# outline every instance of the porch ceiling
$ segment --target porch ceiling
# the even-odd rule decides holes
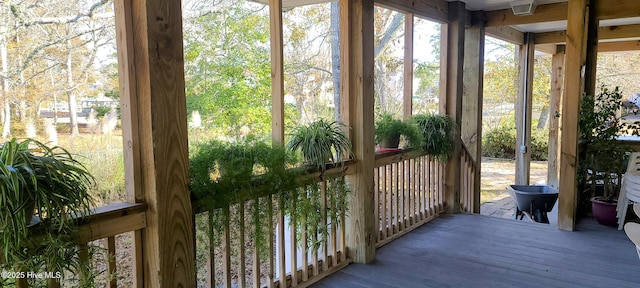
[[[463,0],[466,4],[467,9],[472,11],[481,10],[487,11],[505,9],[510,8],[510,3],[519,0]],[[567,2],[567,0],[536,0],[537,5],[563,2]],[[458,0],[447,0],[449,2],[456,1]]]

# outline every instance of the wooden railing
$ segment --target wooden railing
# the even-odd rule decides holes
[[[197,247],[198,287],[306,287],[352,262],[345,255],[345,212],[336,210],[337,197],[330,189],[335,181],[350,172],[354,162],[348,162],[343,166],[337,167],[324,172],[305,175],[300,178],[301,187],[293,191],[277,193],[255,199],[251,199],[225,207],[196,214]],[[319,195],[319,208],[314,215],[295,213],[285,213],[286,209],[295,210],[305,210],[298,206],[307,203],[303,199],[311,199]],[[309,221],[319,221],[319,226]],[[318,231],[314,227],[326,228]],[[322,243],[314,248],[315,243]]]
[[[132,287],[133,279],[142,276],[143,263],[141,257],[133,259],[131,251],[124,248],[133,246],[136,251],[141,251],[139,243],[132,243],[134,238],[127,232],[140,233],[146,226],[146,213],[147,205],[140,203],[118,203],[97,208],[86,218],[80,219],[77,240],[78,245],[85,246],[89,243],[93,246],[100,246],[104,248],[97,253],[105,253],[104,257],[96,257],[105,261],[101,263],[92,263],[101,277],[95,279],[97,286],[104,287]],[[28,287],[27,277],[22,277],[16,281],[16,287]],[[48,281],[48,287],[60,287],[60,283],[55,278]],[[118,255],[129,258],[122,267],[118,267]],[[44,271],[29,271],[37,274]],[[119,252],[116,248],[122,248]],[[60,272],[58,271],[46,271],[50,272]],[[99,282],[103,282],[101,286]]]
[[[399,152],[380,154],[376,156],[376,162],[374,174],[375,180],[374,194],[376,206],[375,217],[379,231],[376,244],[379,247],[403,235],[417,227],[435,218],[439,213],[443,212],[444,190],[444,165],[426,155],[422,151],[412,150]]]
[[[461,163],[460,167],[461,171],[460,184],[460,211],[464,213],[474,213],[474,207],[476,204],[475,197],[474,193],[475,193],[476,180],[475,176],[477,167],[475,162],[473,158],[470,153],[464,145],[462,145]]]

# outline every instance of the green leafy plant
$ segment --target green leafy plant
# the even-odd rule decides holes
[[[235,210],[242,208],[249,221],[248,239],[252,239],[260,254],[269,251],[266,236],[273,232],[266,227],[274,227],[273,219],[269,219],[267,215],[274,215],[280,208],[289,219],[294,219],[302,226],[302,219],[307,219],[304,225],[311,230],[326,234],[329,228],[320,221],[315,221],[322,213],[320,185],[300,181],[298,176],[311,171],[295,166],[298,162],[293,152],[277,146],[272,147],[261,142],[228,143],[215,140],[195,146],[190,158],[190,188],[195,209],[200,212],[209,211],[207,224],[214,229],[205,228],[212,244],[220,241],[219,236],[229,222],[234,221]],[[346,196],[347,186],[344,181],[331,179],[325,189],[332,206],[327,208],[327,212],[337,223],[339,217],[333,215],[346,210]],[[344,145],[337,147],[331,146],[332,151],[346,152],[341,147],[350,147]],[[337,162],[338,156],[323,158]],[[327,126],[340,130],[336,124]],[[346,139],[337,136],[341,142]],[[320,142],[325,145],[330,142]],[[301,143],[312,143],[303,141]]]
[[[516,133],[515,120],[513,116],[505,116],[500,119],[498,126],[484,133],[482,141],[482,150],[483,156],[489,157],[511,159],[515,159]],[[530,148],[532,160],[539,160],[546,161],[548,157],[548,143],[549,133],[548,129],[533,129],[531,132],[531,146]]]
[[[322,120],[322,119],[311,123],[308,125],[295,128],[287,145],[287,148],[292,151],[299,151],[301,154],[306,164],[319,170],[325,171],[328,163],[338,164],[342,162],[346,156],[348,159],[352,154],[351,149],[352,145],[344,131],[346,127],[342,122]]]
[[[293,154],[286,151],[283,147],[269,146],[261,142],[255,143],[229,143],[213,140],[209,142],[197,145],[190,158],[190,190],[197,204],[210,208],[227,207],[231,204],[246,200],[253,199],[281,190],[289,190],[296,187],[295,178],[300,172],[295,169],[288,169],[297,162]]]
[[[422,149],[424,149],[427,154],[435,157],[440,160],[446,161],[453,153],[454,149],[454,140],[457,134],[456,129],[457,126],[453,119],[446,115],[430,114],[415,115],[413,118],[423,139]]]
[[[401,136],[404,136],[408,142],[408,146],[413,147],[419,147],[422,143],[422,138],[416,126],[411,121],[407,121],[396,119],[395,120],[391,114],[382,114],[375,124],[375,142],[382,148],[398,148]]]
[[[7,270],[26,269],[33,271],[49,271],[58,272],[70,277],[68,273],[77,274],[92,266],[79,256],[80,249],[74,241],[79,218],[88,214],[93,203],[88,191],[94,186],[94,178],[81,163],[76,160],[68,151],[60,147],[51,147],[32,139],[19,140],[14,138],[0,146],[0,231],[0,243],[3,249],[2,254],[4,261],[2,268]],[[30,226],[34,215],[39,218],[40,223]]]
[[[344,158],[352,155],[351,143],[344,131],[345,127],[342,123],[334,121],[318,120],[305,126],[300,126],[295,129],[287,146],[293,152],[300,151],[306,165],[323,172],[327,169],[329,164],[341,165]],[[317,183],[313,183],[304,187],[301,191],[292,193],[290,198],[294,199],[287,208],[289,215],[293,215],[298,227],[303,227],[309,223],[315,223],[310,228],[312,233],[326,235],[330,227],[321,225],[323,215],[321,185]],[[339,215],[347,213],[347,196],[350,190],[343,177],[328,179],[325,188],[326,194],[333,206],[327,208],[328,217],[339,223],[340,219]],[[322,241],[314,241],[310,236],[307,244],[314,249],[321,247]]]
[[[582,204],[587,202],[596,195],[597,190],[601,192],[603,197],[609,200],[613,200],[618,196],[622,173],[626,170],[625,158],[631,147],[615,138],[621,134],[628,133],[638,135],[639,129],[637,123],[628,123],[621,117],[617,116],[619,111],[623,106],[621,92],[617,86],[612,90],[603,85],[597,95],[584,95],[580,107],[580,113],[578,121],[579,126],[580,152],[578,175],[579,183],[583,190]]]

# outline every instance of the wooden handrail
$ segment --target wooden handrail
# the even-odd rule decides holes
[[[415,158],[426,155],[426,153],[420,149],[412,148],[410,149],[403,149],[398,151],[386,152],[380,152],[376,153],[375,158],[375,168],[381,167],[392,163],[396,163],[401,162],[405,160]]]
[[[78,236],[75,241],[79,244],[84,244],[88,242],[109,237],[128,232],[139,230],[146,227],[146,217],[147,203],[133,203],[123,202],[103,206],[95,208],[85,216],[74,216],[78,222]],[[41,221],[29,226],[35,233],[34,237],[39,237],[39,226],[44,225]]]
[[[474,169],[477,169],[477,164],[475,160],[472,156],[465,144],[461,141],[463,151],[468,157]]]
[[[109,237],[128,232],[139,230],[146,227],[146,217],[147,203],[126,203],[120,203],[112,204],[96,208],[85,218],[83,218],[79,227],[79,231],[78,243],[86,243],[95,240]]]
[[[329,179],[351,174],[354,173],[354,169],[356,160],[350,158],[349,160],[334,164],[328,164],[326,171],[319,171],[313,168],[296,167],[291,169],[302,170],[301,175],[298,176],[296,180],[298,186],[303,186],[310,183],[319,182]],[[252,188],[253,193],[244,196],[240,196],[225,205],[215,205],[211,208],[224,208],[236,204],[275,194],[281,191],[272,191],[264,189],[264,185],[262,185],[260,175],[251,180],[256,184]],[[194,214],[202,213],[207,211],[207,208],[198,206],[196,202],[192,200]]]

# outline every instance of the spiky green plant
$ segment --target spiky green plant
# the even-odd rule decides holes
[[[326,170],[328,163],[340,163],[346,158],[350,157],[352,153],[351,149],[352,145],[344,131],[346,126],[340,122],[320,119],[304,126],[297,127],[290,136],[292,136],[286,147],[292,151],[300,151],[301,154],[306,164],[321,171]]]
[[[413,119],[422,135],[423,141],[422,147],[427,154],[435,157],[440,160],[446,161],[453,153],[454,147],[454,137],[456,137],[456,124],[453,119],[446,115],[430,114],[423,114],[419,115],[415,115]]]
[[[45,266],[53,266],[67,271],[55,271],[58,272],[75,271],[85,263],[80,263],[80,257],[72,257],[75,261],[67,259],[52,263],[52,259],[62,259],[57,255],[63,252],[58,249],[39,249],[53,243],[63,242],[73,244],[68,246],[76,247],[72,234],[75,230],[78,218],[88,214],[93,203],[88,191],[94,186],[94,178],[76,158],[62,147],[51,147],[32,139],[19,140],[14,138],[0,145],[0,231],[0,243],[5,261],[3,268],[25,267],[34,271],[47,271]],[[28,227],[33,216],[38,216],[42,223],[32,228]]]

